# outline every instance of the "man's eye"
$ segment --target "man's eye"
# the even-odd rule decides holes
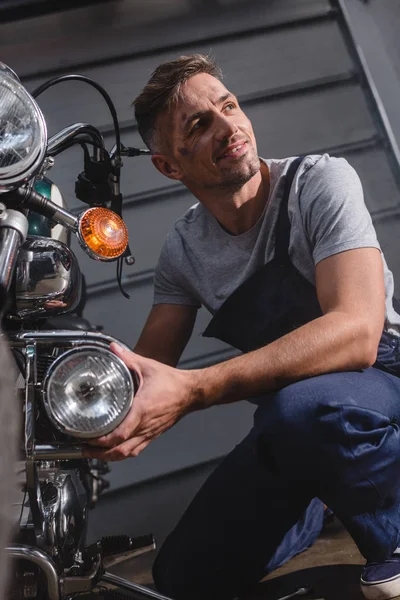
[[[197,130],[203,125],[202,120],[197,120],[199,121],[195,122],[190,131],[190,134],[194,133]]]
[[[235,104],[234,103],[230,103],[225,106],[225,110],[231,110],[235,108]]]

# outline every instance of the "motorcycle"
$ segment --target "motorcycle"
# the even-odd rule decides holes
[[[169,600],[155,591],[107,572],[110,566],[156,548],[152,534],[136,538],[125,536],[111,536],[89,545],[85,544],[89,512],[107,483],[104,477],[109,467],[102,461],[84,458],[82,447],[89,440],[109,433],[124,419],[132,404],[137,386],[136,377],[109,348],[113,338],[93,328],[76,312],[82,301],[82,278],[77,260],[69,245],[69,235],[76,235],[83,250],[94,260],[117,262],[117,278],[122,293],[121,276],[123,261],[130,266],[134,261],[129,249],[127,228],[122,218],[122,196],[120,190],[121,158],[148,154],[147,150],[125,147],[121,142],[116,111],[109,95],[99,84],[82,75],[67,75],[50,80],[30,94],[10,68],[0,62],[0,307],[2,328],[17,365],[18,378],[16,386],[23,416],[19,472],[21,484],[15,540],[5,549],[13,564],[9,598],[62,600],[82,595],[123,598],[114,588],[130,592],[130,596]],[[101,93],[111,112],[116,139],[114,148],[107,152],[99,130],[87,123],[75,123],[48,139],[45,120],[35,98],[53,85],[70,80],[79,80],[93,86]],[[77,215],[68,210],[57,187],[46,177],[57,155],[73,145],[78,143],[84,151],[84,170],[78,176],[74,193],[87,207]]]

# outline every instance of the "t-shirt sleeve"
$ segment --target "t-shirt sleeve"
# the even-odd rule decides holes
[[[300,207],[303,217],[304,228],[311,245],[313,257],[315,264],[332,255],[348,250],[365,247],[373,247],[380,248],[370,214],[365,206],[362,185],[357,173],[345,159],[324,155],[305,173],[304,181],[300,194]]]
[[[182,280],[182,277],[179,271],[179,260],[177,256],[172,260],[171,241],[171,237],[168,235],[163,247],[155,270],[154,279],[154,295],[153,304],[179,304],[193,306],[199,308],[201,305]]]

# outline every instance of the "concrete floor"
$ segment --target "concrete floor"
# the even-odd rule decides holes
[[[304,597],[308,599],[341,600],[360,600],[364,598],[360,590],[359,580],[362,566],[365,562],[353,541],[338,521],[336,520],[328,525],[312,548],[295,557],[283,566],[272,573],[262,582],[256,586],[256,590],[247,596],[245,600],[275,600],[294,591],[298,587],[312,584],[313,592]]]
[[[362,566],[365,562],[351,538],[338,521],[336,520],[327,526],[313,547],[299,555],[271,574],[254,588],[243,600],[277,600],[286,595],[291,593],[298,587],[309,585],[313,586],[313,591],[303,598],[311,600],[360,600],[364,598],[360,591],[359,580]],[[151,568],[153,557],[149,555],[113,568],[114,573],[138,583],[152,587]]]

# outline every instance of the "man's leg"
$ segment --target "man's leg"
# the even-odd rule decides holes
[[[256,411],[255,426],[250,434],[227,458],[211,476],[163,547],[154,567],[155,582],[159,589],[176,598],[196,599],[205,595],[209,598],[229,599],[239,594],[262,577],[265,565],[271,561],[275,551],[287,533],[299,519],[312,498],[317,495],[335,512],[349,530],[364,556],[370,560],[385,560],[398,545],[399,534],[400,478],[400,432],[396,422],[400,422],[400,379],[374,369],[360,372],[339,373],[317,377],[289,386],[277,393],[268,395]]]
[[[294,471],[312,486],[316,495],[327,504],[344,524],[356,542],[361,552],[368,560],[379,561],[387,559],[399,544],[400,526],[400,412],[400,379],[372,368],[361,372],[336,373],[317,377],[294,384],[267,398],[265,403],[257,408],[256,423],[259,457],[265,464],[281,473],[289,474]]]
[[[312,546],[321,532],[324,524],[325,506],[318,498],[314,498],[310,503],[301,517],[289,531],[285,535],[272,557],[265,566],[264,571],[265,576],[280,567],[293,557]]]
[[[230,600],[261,579],[271,562],[275,568],[290,554],[299,537],[296,525],[313,496],[312,489],[303,489],[300,482],[296,485],[259,462],[257,454],[257,435],[252,431],[224,460],[211,475],[194,499],[175,529],[164,543],[154,565],[153,576],[157,589],[175,600]],[[297,551],[304,549],[316,538],[315,526],[302,539],[303,546],[297,546]],[[284,537],[288,531],[292,545],[285,544]],[[315,510],[320,512],[320,507],[315,506]],[[310,514],[305,522],[310,522]]]

